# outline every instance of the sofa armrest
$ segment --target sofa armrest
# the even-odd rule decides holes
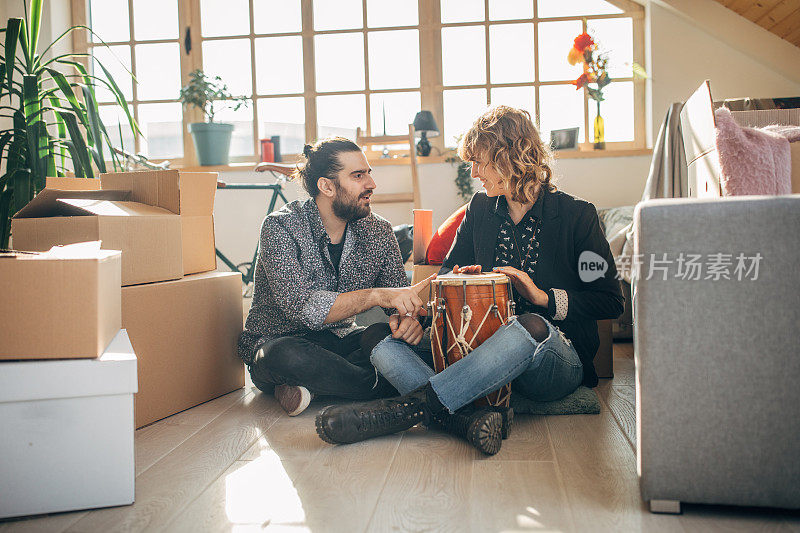
[[[635,254],[643,261],[634,286],[635,350],[637,396],[637,454],[643,499],[681,500],[691,502],[800,507],[800,438],[800,386],[800,339],[796,333],[800,324],[800,195],[793,196],[655,200],[641,204],[635,214]],[[703,258],[699,279],[685,279],[686,264],[678,261],[692,253]],[[740,253],[750,267],[750,258],[760,257],[757,272],[735,271]],[[730,253],[727,278],[717,274],[707,266],[728,258]]]

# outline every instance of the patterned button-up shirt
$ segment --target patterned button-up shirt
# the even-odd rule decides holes
[[[389,222],[375,214],[348,223],[344,238],[344,246],[337,276],[328,249],[330,239],[324,228],[317,205],[313,199],[294,201],[266,217],[262,225],[256,269],[253,300],[239,344],[239,355],[248,363],[252,360],[254,349],[262,338],[273,338],[328,328],[340,338],[357,329],[353,316],[330,325],[323,323],[339,294],[367,288],[408,286],[408,281],[402,263],[399,247]]]

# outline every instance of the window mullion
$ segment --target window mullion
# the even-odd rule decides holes
[[[253,122],[253,153],[258,161],[261,159],[260,152],[260,136],[258,118],[258,102],[256,97],[257,91],[256,66],[255,34],[254,21],[254,0],[249,0],[250,32],[249,41],[250,39],[251,63],[251,98]]]
[[[312,142],[317,136],[316,90],[315,71],[315,56],[313,22],[313,0],[301,0],[302,33],[303,47],[304,93],[305,115],[305,132],[306,142]]]
[[[133,42],[135,38],[134,27],[133,4],[131,0],[127,0],[128,7],[129,29],[130,42],[128,44],[130,48],[131,66],[131,71],[135,78],[137,76],[136,51]],[[137,124],[139,124],[138,93],[138,88],[136,83],[132,83],[132,88],[133,116]],[[142,142],[142,135],[134,135],[134,153],[140,153],[143,151],[141,146]]]
[[[540,86],[539,63],[539,45],[538,32],[539,28],[538,9],[538,2],[534,0],[533,5],[533,28],[534,32],[533,36],[534,64],[534,115],[533,119],[538,129],[541,129],[540,116]]]
[[[588,91],[586,87],[583,88],[584,110],[584,125],[585,141],[583,142],[589,143],[593,141],[593,134],[591,137],[589,131],[589,106]],[[588,31],[587,20],[583,18],[582,23],[582,32],[585,33]]]
[[[443,125],[443,93],[441,31],[441,13],[440,0],[419,0],[418,11],[419,19],[421,102],[422,109],[431,111],[441,131],[440,135],[430,139],[431,145],[441,152],[445,150]]]
[[[200,35],[201,30],[200,17],[200,7],[199,0],[178,0],[178,13],[179,29],[178,27],[180,65],[181,71],[181,85],[189,83],[189,75],[192,71],[202,68],[202,49]],[[184,166],[195,166],[199,164],[196,155],[191,135],[188,130],[189,124],[195,122],[202,122],[204,119],[202,111],[193,106],[182,108],[182,136],[184,155]],[[188,30],[190,35],[190,52],[186,51],[186,34]]]
[[[491,63],[490,56],[490,42],[489,19],[489,0],[484,0],[484,35],[485,45],[485,74],[486,78],[485,91],[485,99],[487,106],[490,104],[491,69],[490,68]]]
[[[376,135],[372,128],[371,111],[369,102],[370,102],[369,67],[368,43],[367,20],[367,11],[366,0],[362,0],[362,22],[363,42],[364,68],[365,106],[366,131],[371,135]]]

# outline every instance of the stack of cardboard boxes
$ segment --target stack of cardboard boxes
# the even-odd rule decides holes
[[[12,245],[16,250],[43,252],[54,246],[101,241],[102,250],[83,244],[43,254],[16,253],[0,258],[0,359],[42,359],[36,362],[0,362],[0,419],[16,417],[17,427],[3,427],[0,454],[29,459],[13,466],[4,459],[1,469],[21,467],[16,473],[0,470],[0,517],[133,502],[133,430],[244,386],[244,366],[236,353],[237,336],[242,332],[241,274],[216,271],[213,208],[217,177],[215,173],[184,173],[176,170],[104,174],[100,179],[49,178],[45,189],[15,216],[12,222]],[[11,499],[10,493],[19,489],[7,480],[29,479],[39,487],[52,485],[53,475],[31,468],[34,434],[53,442],[54,458],[74,463],[78,443],[61,447],[52,429],[76,418],[97,416],[93,430],[106,436],[94,442],[118,452],[124,448],[109,436],[124,437],[130,452],[130,500],[84,497],[80,502],[24,506],[25,501],[42,500],[26,494]],[[73,404],[78,396],[106,397],[135,392],[128,430],[83,404]],[[123,478],[82,465],[86,478],[68,479],[79,494],[94,491],[100,478]],[[134,373],[125,380],[95,367],[112,367],[126,353]],[[36,403],[48,398],[69,398],[55,417]],[[66,259],[64,250],[80,249],[79,258]],[[94,358],[80,361],[64,360],[75,357]]]
[[[100,250],[99,243],[84,243],[43,253],[0,253],[0,387],[0,481],[0,518],[132,503],[134,498],[134,441],[133,396],[137,389],[136,358],[126,331],[121,329],[121,252]]]
[[[139,391],[135,398],[135,419],[137,428],[244,386],[244,367],[236,352],[237,339],[242,330],[241,275],[229,272],[213,272],[216,268],[213,211],[217,173],[165,170],[102,174],[99,190],[74,190],[78,188],[96,188],[97,180],[62,178],[48,180],[47,188],[13,218],[12,225],[13,245],[18,250],[48,250],[51,246],[84,241],[101,240],[102,249],[122,250],[122,326],[127,330],[138,358]]]

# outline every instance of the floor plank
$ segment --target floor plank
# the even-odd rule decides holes
[[[547,421],[555,450],[556,462],[561,474],[577,531],[682,531],[677,517],[650,514],[640,497],[634,455],[625,437],[608,409],[603,409],[599,415],[584,415],[548,417]]]
[[[503,441],[500,453],[488,459],[495,461],[553,461],[553,455],[549,440],[547,425],[545,421],[545,417],[522,414],[516,416],[511,429],[510,438]]]
[[[135,467],[137,476],[146,470],[167,454],[179,446],[187,439],[250,393],[247,389],[241,389],[172,416],[153,424],[140,429],[135,432]]]
[[[476,461],[473,470],[470,530],[475,532],[496,531],[574,531],[574,526],[569,509],[561,490],[559,477],[554,462],[530,461]]]
[[[392,435],[354,444],[334,446],[326,444],[295,481],[295,487],[305,510],[306,526],[314,531],[353,533],[366,530],[371,515],[386,480],[388,471],[401,440],[401,435]]]
[[[75,512],[61,513],[37,517],[18,519],[14,519],[4,522],[0,522],[0,533],[59,533],[64,531],[80,519],[87,515],[87,511],[77,511]]]
[[[68,531],[132,531],[155,530],[165,525],[248,449],[264,431],[277,420],[280,409],[276,402],[261,395],[248,395],[225,412],[225,416],[218,417],[136,478],[136,503],[132,506],[94,511],[68,529]]]
[[[781,510],[758,508],[748,508],[729,506],[703,505],[689,505],[683,504],[682,511],[681,524],[687,532],[701,531],[711,533],[744,532],[751,533],[773,533],[782,532],[789,533],[800,524],[800,514]]]
[[[626,438],[635,454],[636,448],[636,419],[635,396],[635,387],[624,385],[619,386],[610,384],[598,391],[605,405],[605,407],[609,409]]]
[[[305,523],[305,513],[302,502],[294,485],[296,480],[319,453],[329,446],[317,437],[314,425],[315,410],[309,409],[297,417],[282,416],[260,436],[250,448],[179,515],[167,526],[170,531],[186,532],[207,531],[227,531],[253,528],[258,531],[267,522],[272,529],[279,526],[296,528]]]
[[[473,465],[481,462],[484,457],[464,441],[446,433],[417,427],[404,433],[368,527],[367,531],[449,531],[460,532],[469,531],[470,507],[475,501],[471,483]]]

